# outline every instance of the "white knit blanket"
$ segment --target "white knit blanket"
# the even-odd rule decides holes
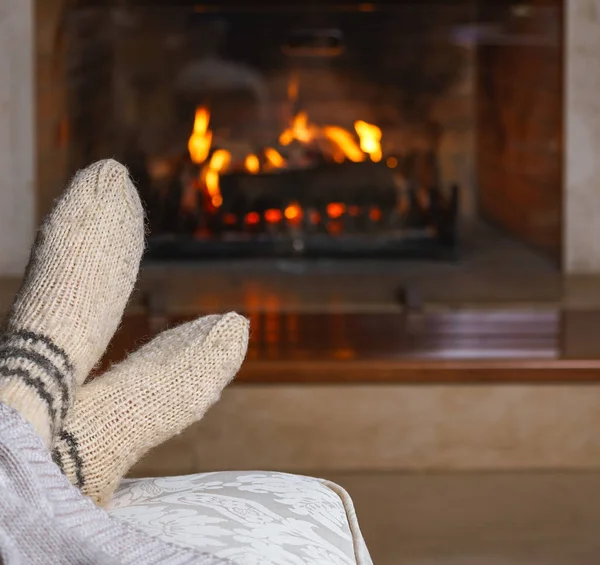
[[[40,438],[19,413],[0,403],[0,561],[3,565],[42,564],[90,565],[141,564],[173,564],[232,565],[229,561],[164,542],[139,531],[109,515],[86,498],[71,484],[52,461]]]

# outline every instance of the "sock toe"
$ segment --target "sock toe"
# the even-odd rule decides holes
[[[247,349],[249,322],[243,317],[233,312],[223,315],[207,316],[164,332],[105,374],[80,389],[73,413],[65,424],[62,437],[55,444],[54,456],[67,476],[87,495],[97,502],[104,503],[108,501],[122,477],[147,451],[178,433],[201,418],[218,399],[223,389],[233,378],[241,366]]]

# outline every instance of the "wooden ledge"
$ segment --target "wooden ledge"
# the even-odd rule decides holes
[[[248,314],[251,322],[251,335],[247,359],[236,381],[241,383],[467,383],[512,382],[600,382],[600,311],[561,312],[557,310],[519,311],[469,311],[425,312],[407,315],[398,313],[299,313],[257,312]],[[139,314],[126,316],[109,349],[102,368],[119,361],[161,330],[193,319],[202,312],[187,316],[163,314],[151,316]]]
[[[248,361],[242,369],[235,382],[239,383],[286,384],[390,384],[396,383],[409,384],[433,384],[535,383],[561,383],[568,384],[600,382],[600,360],[565,360],[561,359],[533,360],[523,360],[423,361],[400,360],[396,361],[305,361],[292,363],[287,361]]]

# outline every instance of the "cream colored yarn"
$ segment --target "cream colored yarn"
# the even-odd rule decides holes
[[[0,338],[0,401],[12,407],[30,421],[47,446],[53,446],[53,458],[73,483],[97,502],[107,503],[124,473],[146,452],[202,417],[238,371],[247,350],[248,322],[235,313],[205,317],[161,334],[108,373],[76,391],[105,350],[118,325],[135,282],[143,250],[144,232],[142,204],[124,166],[108,159],[95,164],[77,174],[39,230],[21,290],[11,310],[5,333]]]
[[[117,327],[136,279],[144,243],[144,227],[143,210],[136,190],[125,167],[111,159],[96,163],[78,173],[38,231],[23,284],[11,310],[5,334],[0,341],[0,400],[18,410],[31,422],[46,444],[50,445],[53,432],[58,432],[73,400],[75,386],[83,382],[89,371],[99,360]]]
[[[53,457],[73,484],[100,505],[107,503],[124,474],[150,449],[168,439],[202,417],[209,407],[217,401],[223,389],[237,373],[246,353],[248,341],[248,321],[236,313],[223,314],[207,316],[164,332],[107,373],[81,388],[78,393],[74,409],[55,444]]]

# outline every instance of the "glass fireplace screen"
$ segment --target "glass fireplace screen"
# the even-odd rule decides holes
[[[473,174],[473,51],[467,37],[475,16],[474,1],[451,3],[402,3],[392,6],[352,3],[331,5],[309,4],[262,8],[252,5],[202,4],[162,8],[123,4],[119,7],[73,10],[67,21],[71,73],[102,76],[103,88],[90,88],[88,79],[77,76],[71,108],[84,108],[71,123],[82,161],[111,154],[127,162],[145,203],[150,229],[148,256],[165,259],[247,256],[329,256],[453,257],[456,250],[456,232],[462,198],[469,198]]]

